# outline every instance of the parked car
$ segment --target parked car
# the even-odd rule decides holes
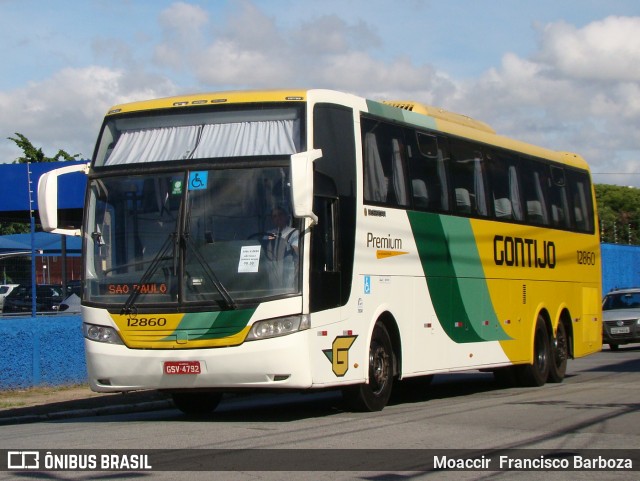
[[[31,312],[32,308],[32,289],[30,285],[23,285],[21,284],[13,289],[4,299],[3,313],[27,312]],[[62,286],[45,284],[36,286],[36,312],[47,312],[56,311],[58,306],[63,301]]]
[[[4,285],[0,285],[0,311],[2,310],[4,303],[4,299],[16,286],[17,288],[19,284],[2,284]]]
[[[75,294],[79,297],[81,297],[82,289],[82,285],[80,280],[69,280],[66,285],[66,293],[65,297]]]
[[[73,314],[81,314],[81,301],[79,296],[73,293],[61,302],[58,308],[58,314],[66,315]]]
[[[605,296],[603,302],[603,343],[608,344],[611,350],[618,350],[620,345],[640,342],[640,288],[631,288],[612,291]]]

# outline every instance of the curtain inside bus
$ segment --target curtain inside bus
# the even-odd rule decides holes
[[[186,159],[267,155],[289,155],[296,152],[295,140],[295,120],[272,120],[270,121],[225,123],[217,124],[163,127],[123,131],[104,165],[116,165]]]

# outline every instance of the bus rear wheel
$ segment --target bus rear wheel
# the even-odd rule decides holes
[[[212,392],[172,392],[172,397],[175,407],[188,416],[193,417],[200,417],[209,414],[215,410],[219,403],[222,397],[222,393]]]
[[[381,411],[389,401],[393,386],[393,355],[392,344],[386,328],[382,323],[377,323],[373,330],[369,353],[369,383],[352,386],[343,389],[343,398],[350,409],[357,411]]]
[[[529,387],[536,387],[544,385],[549,375],[551,356],[549,337],[545,322],[542,316],[539,316],[537,320],[534,339],[533,363],[519,366],[518,373],[519,385]]]
[[[565,376],[569,354],[568,341],[566,330],[561,320],[558,325],[556,335],[551,348],[551,359],[548,380],[549,382],[558,383],[562,382]]]

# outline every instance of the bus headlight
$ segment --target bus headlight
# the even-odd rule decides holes
[[[121,339],[116,330],[110,327],[83,323],[83,334],[85,338],[93,341],[114,344],[123,344]]]
[[[247,341],[263,339],[287,335],[299,331],[310,329],[310,319],[309,315],[297,315],[259,321],[253,324],[246,338]]]

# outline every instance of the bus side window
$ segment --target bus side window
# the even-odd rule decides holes
[[[488,213],[486,198],[485,175],[485,162],[484,157],[478,146],[457,140],[451,140],[451,170],[456,210],[460,214],[475,216],[486,217]]]
[[[408,146],[409,154],[409,174],[411,181],[413,208],[417,210],[424,210],[442,212],[448,210],[448,196],[445,159],[446,155],[445,142],[439,142],[436,136],[416,131],[416,144]],[[411,134],[406,137],[412,138]]]
[[[312,270],[318,272],[339,272],[338,256],[337,227],[338,200],[334,198],[321,197],[317,196],[314,199],[314,211],[322,221],[315,226],[312,231],[312,253],[311,257],[312,261]]]
[[[548,195],[549,181],[547,172],[548,166],[536,161],[523,159],[522,165],[523,169],[523,178],[528,179],[523,184],[524,203],[526,215],[526,219],[529,223],[539,225],[549,225],[549,217],[547,208],[548,202]]]
[[[318,223],[311,229],[311,249],[310,284],[314,295],[310,296],[310,308],[312,312],[334,308],[341,305],[341,291],[342,277],[339,248],[340,244],[338,229],[339,221],[339,201],[337,197],[328,197],[315,195],[313,211],[318,215]],[[316,174],[317,181],[321,175]]]
[[[572,204],[574,215],[575,226],[578,231],[585,232],[592,232],[593,228],[593,224],[591,220],[593,216],[593,209],[591,191],[591,186],[589,176],[585,173],[576,172],[568,170],[566,173],[568,187],[571,193]]]
[[[551,215],[552,225],[557,227],[566,228],[570,226],[571,220],[565,179],[564,169],[554,166],[550,166],[550,174],[551,179],[550,186]]]
[[[402,130],[393,126],[367,119],[362,119],[363,130],[364,188],[364,200],[375,203],[406,207],[409,203],[406,175],[405,176],[406,149],[404,145]]]
[[[379,151],[375,134],[369,131],[365,135],[363,144],[364,172],[364,201],[385,203],[387,199],[388,183],[388,179],[383,168],[382,160]]]
[[[516,158],[503,152],[496,151],[487,153],[487,167],[488,178],[495,217],[500,220],[510,220],[523,221],[522,205],[520,195],[520,190]]]

